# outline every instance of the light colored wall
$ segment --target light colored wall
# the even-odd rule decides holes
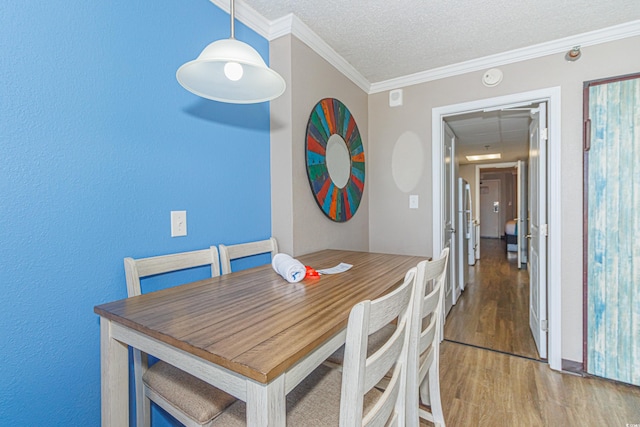
[[[561,90],[561,133],[562,265],[562,359],[582,361],[582,86],[584,81],[631,73],[640,70],[640,55],[633,55],[640,45],[640,36],[583,48],[582,58],[574,63],[565,62],[562,53],[498,67],[504,72],[504,79],[500,85],[489,89],[481,84],[482,71],[474,72],[404,88],[404,107],[388,107],[388,91],[369,96],[369,142],[374,175],[370,180],[370,209],[371,251],[411,252],[418,250],[431,256],[431,203],[439,203],[432,200],[431,163],[431,113],[433,108],[539,89],[559,86]],[[398,137],[405,131],[415,132],[423,143],[423,151],[416,154],[424,156],[425,169],[415,190],[421,197],[420,210],[409,210],[406,201],[407,195],[395,186],[391,177],[391,154]]]
[[[424,106],[418,105],[412,88],[405,88],[404,96],[410,95],[402,107],[388,107],[388,92],[369,96],[370,150],[369,163],[371,172],[369,176],[370,188],[370,250],[374,252],[382,252],[426,256],[431,256],[431,228],[430,224],[431,210],[430,172],[430,145],[427,139],[428,132],[426,125],[430,118],[425,113]],[[415,179],[410,186],[403,186],[394,175],[394,170],[411,169]],[[411,156],[403,156],[394,163],[394,157],[408,139],[416,142]],[[419,209],[409,209],[409,198],[412,194],[419,197]]]
[[[293,255],[294,241],[293,225],[294,201],[294,150],[292,132],[292,70],[293,62],[291,54],[291,37],[282,37],[270,43],[270,61],[272,68],[276,71],[285,79],[287,87],[285,93],[271,102],[271,137],[272,141],[270,157],[271,181],[271,207],[272,229],[273,236],[277,238],[279,251]]]
[[[285,70],[280,70],[281,64],[274,61],[274,65],[287,81],[288,88],[285,97],[272,102],[272,126],[279,131],[272,133],[272,199],[273,233],[279,241],[280,250],[295,255],[303,254],[326,248],[360,250],[369,250],[369,181],[373,174],[369,166],[370,162],[368,135],[368,95],[302,42],[294,36],[285,36],[271,42],[271,54],[283,59]],[[305,148],[305,135],[309,115],[317,102],[328,97],[338,99],[346,105],[356,120],[365,150],[366,168],[365,188],[359,209],[349,221],[342,223],[333,222],[320,210],[312,194],[306,171]]]

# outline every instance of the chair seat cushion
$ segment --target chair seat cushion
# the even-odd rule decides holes
[[[342,376],[341,372],[323,365],[321,365],[315,370],[287,395],[286,403],[287,409],[286,422],[287,426],[298,427],[312,426],[317,427],[329,426],[334,427],[339,425],[340,411],[341,385]],[[212,426],[223,427],[238,427],[246,425],[246,407],[245,402],[238,400],[213,421]],[[364,410],[365,414],[373,407],[382,394],[380,390],[374,388],[364,396]]]
[[[379,349],[393,334],[397,327],[393,324],[388,324],[369,336],[368,345],[367,357],[369,356]],[[345,346],[343,345],[325,360],[331,365],[340,366],[343,364]]]
[[[199,424],[203,425],[209,422],[233,403],[236,399],[232,396],[205,382],[163,361],[158,361],[147,370],[143,377],[144,384],[152,391],[159,395]]]

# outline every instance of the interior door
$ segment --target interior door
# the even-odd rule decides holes
[[[478,228],[473,207],[472,196],[470,184],[467,183],[466,188],[466,199],[467,197],[466,205],[468,209],[466,233],[467,243],[467,264],[472,266],[475,265],[476,261],[479,257],[478,242]]]
[[[538,108],[532,110],[532,120],[530,126],[529,171],[529,208],[530,212],[529,233],[530,242],[529,249],[530,309],[529,323],[540,357],[547,358],[547,311],[546,278],[547,221],[546,210],[546,159],[547,137],[546,114],[546,103],[541,103]]]
[[[481,237],[494,238],[498,238],[501,236],[500,217],[501,184],[500,180],[495,180],[483,179],[479,187],[480,193],[480,233]]]
[[[469,185],[462,177],[457,177],[457,208],[456,245],[457,249],[456,260],[456,268],[457,284],[454,288],[454,303],[459,298],[461,293],[465,288],[468,272],[468,253],[469,231],[470,208],[467,202],[469,195]]]
[[[528,229],[528,208],[527,204],[528,196],[528,192],[526,174],[526,163],[522,161],[518,161],[517,165],[517,245],[518,249],[517,253],[518,257],[518,268],[525,268],[527,260],[528,241],[525,236]]]
[[[444,157],[443,174],[443,182],[444,186],[443,199],[443,241],[442,248],[449,248],[450,259],[448,263],[447,276],[445,291],[445,318],[454,303],[455,294],[453,288],[456,281],[456,271],[455,267],[456,263],[455,228],[455,173],[454,162],[455,136],[449,127],[444,123],[443,159]]]
[[[586,314],[585,339],[586,371],[590,374],[640,386],[640,223],[638,210],[640,206],[640,90],[640,74],[585,83],[585,192],[585,287],[586,297],[584,310]]]

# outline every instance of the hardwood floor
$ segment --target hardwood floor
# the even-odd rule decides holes
[[[593,377],[583,377],[551,370],[546,363],[451,342],[444,341],[441,346],[440,372],[442,401],[446,424],[450,427],[484,426],[571,427],[631,426],[640,424],[640,388]],[[423,421],[424,426],[431,425]]]
[[[453,306],[446,320],[444,334],[444,339],[531,358],[539,359],[538,353],[529,328],[529,282],[527,270],[518,270],[516,257],[512,252],[507,256],[504,239],[481,239],[481,259],[477,261],[475,266],[470,266],[468,283],[465,290],[455,306]]]
[[[517,270],[516,259],[505,255],[505,241],[484,238],[481,243],[482,260],[470,269],[470,282],[456,306],[450,311],[445,327],[445,340],[441,345],[440,372],[441,393],[445,420],[448,427],[487,426],[565,427],[640,426],[640,388],[594,377],[585,377],[551,370],[546,362],[540,361],[528,325],[528,296],[529,288],[527,272]],[[422,421],[423,426],[432,425]]]

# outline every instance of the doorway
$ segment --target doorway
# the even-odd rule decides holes
[[[453,307],[445,325],[444,338],[449,341],[470,345],[535,360],[544,360],[538,350],[530,326],[530,292],[529,269],[519,261],[522,257],[517,242],[517,230],[525,228],[515,227],[520,217],[526,217],[527,188],[521,185],[529,158],[528,141],[532,110],[509,115],[511,133],[518,133],[511,138],[500,138],[499,144],[509,144],[518,161],[479,164],[468,162],[458,152],[459,173],[475,182],[473,193],[480,202],[475,204],[481,208],[473,213],[480,218],[481,240],[481,255],[474,266],[468,268],[468,285],[458,303]],[[477,130],[467,124],[466,129],[457,125],[466,122],[466,114],[446,119],[451,128],[461,130],[458,145],[461,153],[465,153],[464,145]],[[485,116],[483,120],[494,120]],[[515,160],[509,157],[504,160]]]
[[[509,95],[436,108],[432,109],[432,141],[442,141],[442,124],[445,117],[456,114],[502,109],[510,105],[520,105],[524,103],[536,103],[544,102],[548,105],[549,119],[548,133],[549,139],[549,167],[546,174],[549,190],[545,201],[548,208],[548,224],[553,233],[548,233],[548,245],[547,270],[545,275],[547,286],[550,291],[545,299],[549,311],[548,326],[548,362],[551,368],[557,370],[562,370],[561,337],[561,289],[560,282],[562,258],[560,248],[560,216],[562,205],[559,192],[560,162],[560,89],[557,87]],[[443,158],[442,145],[435,142],[432,146],[432,165],[434,188],[434,200],[442,202],[433,204],[433,253],[440,253],[443,236],[441,204],[444,200],[442,166]]]
[[[547,228],[546,195],[546,168],[547,126],[546,101],[536,102],[526,102],[519,106],[506,106],[502,108],[449,116],[445,118],[447,124],[453,131],[457,141],[454,156],[461,174],[464,166],[482,164],[481,154],[489,150],[491,158],[497,157],[520,164],[524,161],[530,164],[528,213],[524,214],[530,217],[528,229],[514,227],[510,232],[511,236],[506,236],[507,226],[519,219],[513,215],[514,201],[524,199],[514,196],[515,179],[513,173],[505,175],[504,171],[485,169],[476,191],[480,198],[479,209],[481,236],[492,239],[514,237],[525,233],[529,239],[528,252],[531,256],[527,268],[529,280],[520,287],[529,286],[522,301],[510,300],[504,296],[520,298],[521,294],[511,292],[511,276],[505,272],[485,283],[485,275],[478,279],[475,286],[492,291],[483,306],[501,306],[502,310],[486,311],[480,313],[484,318],[469,318],[469,325],[485,323],[502,325],[503,333],[498,334],[490,328],[480,331],[480,335],[493,333],[506,339],[533,339],[540,359],[547,359],[547,336],[546,255],[547,233],[542,231]],[[517,333],[517,324],[528,324],[530,333]],[[497,260],[507,261],[507,253],[503,250]],[[508,344],[497,340],[497,348],[509,348]],[[526,308],[517,313],[510,308],[520,305]],[[498,272],[503,267],[494,262],[491,267]],[[459,263],[459,259],[454,258],[451,263]],[[519,268],[519,264],[514,260],[515,269]],[[518,250],[518,245],[512,245],[514,250]],[[466,316],[470,313],[460,313]]]

